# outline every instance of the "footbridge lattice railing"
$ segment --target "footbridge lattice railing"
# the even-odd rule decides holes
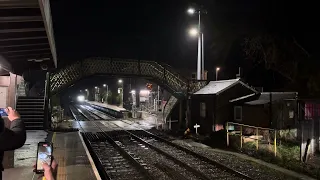
[[[78,61],[72,64],[62,68],[55,71],[50,74],[50,95],[60,92],[63,89],[68,87],[77,81],[85,77],[97,74],[104,74],[128,76],[135,76],[149,78],[162,85],[170,92],[175,96],[178,97],[181,95],[185,96],[188,92],[192,93],[196,91],[206,84],[203,82],[195,82],[189,83],[188,80],[177,73],[172,69],[153,61],[136,60],[126,59],[104,58],[90,58],[80,61]]]

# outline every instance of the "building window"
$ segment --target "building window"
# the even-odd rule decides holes
[[[200,117],[201,117],[205,118],[206,116],[206,103],[201,102],[200,105]]]
[[[237,121],[242,121],[242,107],[240,106],[235,106],[234,109],[234,120]]]

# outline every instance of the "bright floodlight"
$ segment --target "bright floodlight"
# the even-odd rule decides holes
[[[119,79],[118,82],[121,83],[123,82],[122,79]]]
[[[106,84],[103,84],[103,87],[106,87]]]
[[[135,94],[136,91],[135,90],[131,90],[131,93],[134,94]]]
[[[190,14],[191,14],[191,15],[195,13],[195,9],[194,8],[190,8],[186,11]]]
[[[195,36],[198,35],[198,29],[196,28],[191,28],[189,32],[189,33],[191,36]]]
[[[79,95],[77,98],[78,101],[81,102],[85,101],[85,97],[83,95]]]
[[[221,69],[218,67],[217,66],[216,71],[219,71]]]

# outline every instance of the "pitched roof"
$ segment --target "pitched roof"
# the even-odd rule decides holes
[[[236,102],[241,101],[248,105],[261,105],[265,104],[270,103],[270,93],[272,102],[280,100],[291,99],[295,99],[297,95],[297,92],[263,92],[260,94],[254,99],[250,98],[253,97],[253,94],[246,96],[240,97],[236,99],[230,100],[230,102]]]
[[[254,92],[258,92],[257,91],[241,81],[240,79],[233,79],[229,80],[213,81],[208,82],[210,83],[198,91],[193,94],[198,95],[204,95],[215,94],[219,94],[228,89],[239,83],[246,87]]]

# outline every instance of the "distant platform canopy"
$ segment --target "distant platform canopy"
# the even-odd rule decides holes
[[[273,102],[284,100],[293,100],[297,98],[298,94],[297,92],[264,92],[260,93],[255,93],[245,96],[234,99],[229,101],[229,102],[234,103],[241,103],[249,105],[262,105],[270,103],[270,99],[272,103]]]
[[[250,89],[254,92],[258,92],[256,90],[243,82],[239,79],[230,79],[230,80],[212,81],[210,81],[208,85],[205,86],[198,91],[193,94],[196,95],[217,95],[238,84],[240,84]]]

